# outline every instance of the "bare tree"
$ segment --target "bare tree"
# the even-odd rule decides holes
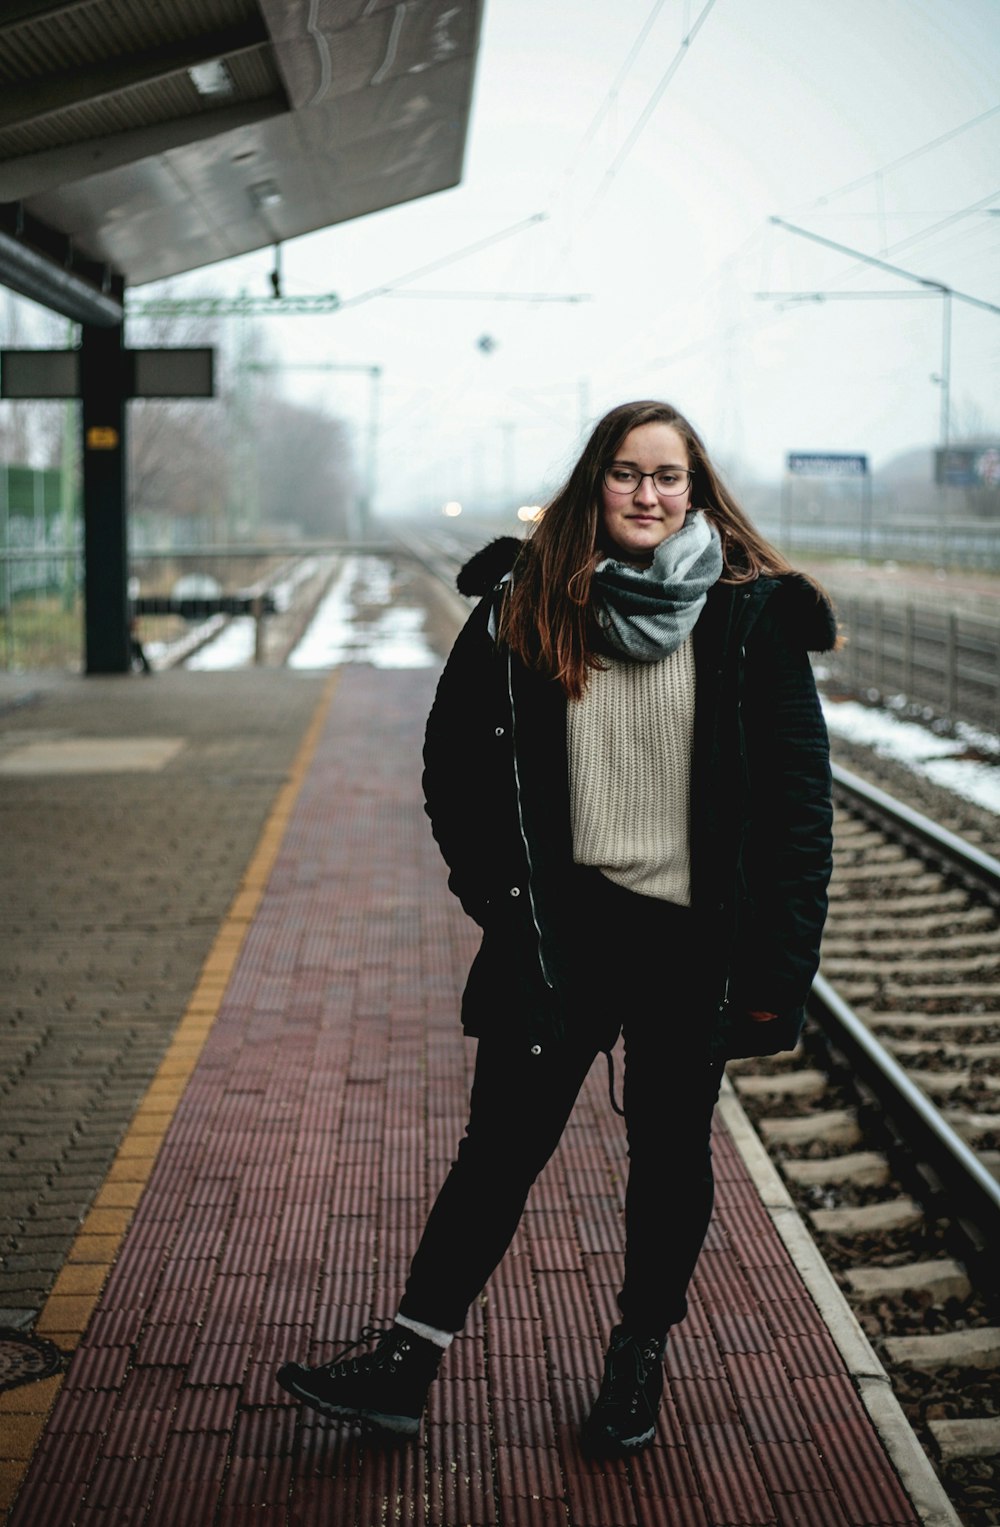
[[[132,513],[153,518],[186,518],[216,528],[225,512],[227,464],[224,400],[135,400],[129,407],[129,474]],[[219,322],[183,315],[129,318],[128,341],[135,348],[197,347],[214,346],[217,352],[217,373],[225,368],[219,364],[224,352],[222,327]],[[167,284],[162,295],[175,295]]]
[[[281,364],[264,326],[239,318],[233,324],[180,317],[136,321],[133,342],[148,346],[213,344],[216,349],[216,400],[209,402],[137,403],[132,409],[131,466],[134,509],[151,515],[200,520],[213,539],[254,537],[263,526],[325,536],[342,533],[347,525],[352,493],[347,429],[321,411],[282,399],[277,387]]]
[[[293,525],[312,537],[343,536],[349,529],[355,490],[351,471],[349,433],[344,423],[317,409],[270,396],[257,402],[255,430],[258,504],[261,518],[274,526]]]
[[[228,474],[223,401],[185,402],[136,401],[131,406],[129,435],[131,500],[132,513],[157,517],[199,519],[211,523],[220,521],[225,513]]]

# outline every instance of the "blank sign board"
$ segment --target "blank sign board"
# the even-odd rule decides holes
[[[78,397],[80,393],[80,352],[76,350],[28,350],[4,349],[0,354],[0,397],[7,399],[53,399]]]
[[[129,351],[134,363],[132,396],[146,398],[193,397],[210,397],[214,396],[213,373],[213,348],[171,348]]]
[[[148,398],[206,398],[214,396],[213,360],[215,351],[210,347],[123,350],[122,354],[123,374],[122,396]],[[5,349],[0,352],[0,399],[52,399],[81,397],[81,350],[27,350]]]

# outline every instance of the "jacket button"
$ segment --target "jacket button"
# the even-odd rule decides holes
[[[535,1044],[531,1046],[530,1053],[534,1056],[539,1056],[542,1052],[542,1048],[540,1044]]]
[[[517,897],[521,894],[520,892],[520,888],[516,886],[510,888],[510,892],[509,893],[511,897]]]
[[[504,735],[504,729],[501,725],[495,728],[495,736],[500,737]]]

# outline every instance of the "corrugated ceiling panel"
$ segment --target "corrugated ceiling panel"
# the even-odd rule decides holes
[[[0,102],[6,94],[8,127],[0,127],[0,200],[23,200],[28,212],[137,284],[202,265],[455,185],[460,175],[483,0],[176,0],[92,0],[46,20],[4,29],[0,2]],[[198,96],[184,67],[195,57],[227,55],[223,43],[237,49],[229,61],[235,90],[217,101]],[[259,179],[275,180],[281,200],[262,205],[252,190]],[[170,49],[176,73],[132,84],[143,66],[162,71]]]
[[[130,88],[100,101],[72,107],[32,124],[0,130],[0,161],[90,139],[109,136],[153,124],[204,114],[239,101],[260,99],[280,91],[280,81],[268,45],[263,46],[233,62],[232,72],[236,88],[233,95],[211,100],[200,95],[185,69],[161,81]]]
[[[46,78],[106,60],[110,55],[119,58],[258,19],[260,12],[255,0],[165,0],[159,4],[146,0],[107,0],[102,4],[84,6],[59,15],[23,24],[5,33],[0,54],[0,80],[21,81]],[[109,51],[109,37],[115,39]]]
[[[251,100],[282,91],[282,83],[272,49],[268,46],[251,52],[247,52],[226,59],[226,65],[234,81],[235,94],[227,100]]]

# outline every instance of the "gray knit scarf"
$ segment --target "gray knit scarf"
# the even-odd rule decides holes
[[[677,649],[690,634],[705,603],[708,589],[716,583],[723,569],[721,542],[716,528],[699,510],[688,511],[683,527],[660,543],[648,568],[636,568],[610,557],[597,564],[592,585],[595,616],[610,653],[635,662],[657,662]]]

